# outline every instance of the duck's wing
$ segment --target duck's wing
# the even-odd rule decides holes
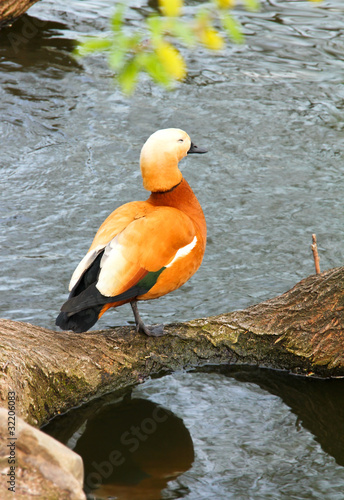
[[[170,265],[174,258],[192,243],[195,237],[195,227],[190,218],[178,209],[170,207],[154,207],[153,210],[134,219],[104,246],[99,243],[93,243],[89,252],[82,261],[81,269],[88,265],[89,261],[93,258],[91,263],[76,281],[69,300],[63,305],[61,310],[71,315],[86,309],[104,304],[127,301],[145,293],[152,288],[165,268]],[[112,232],[103,225],[103,232]]]
[[[77,266],[71,278],[69,285],[69,291],[72,292],[84,274],[92,265],[99,255],[111,241],[118,234],[126,228],[133,221],[148,214],[150,208],[146,202],[131,202],[121,206],[109,215],[99,228],[87,253]]]

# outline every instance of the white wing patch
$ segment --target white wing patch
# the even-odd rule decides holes
[[[171,267],[176,260],[189,254],[196,245],[197,243],[197,237],[195,236],[191,243],[179,249],[175,255],[173,259],[166,267],[167,268]]]
[[[69,291],[71,291],[82,275],[90,266],[100,252],[104,249],[104,254],[101,260],[100,265],[101,270],[96,288],[104,295],[109,296],[113,295],[113,291],[117,288],[123,287],[121,272],[130,266],[130,258],[125,248],[118,242],[118,235],[106,245],[99,245],[85,255],[73,273],[69,286]],[[197,243],[197,237],[195,236],[191,243],[179,249],[170,263],[166,267],[171,267],[175,261],[189,254]]]
[[[124,284],[122,281],[122,273],[127,269],[130,262],[128,259],[128,252],[118,241],[118,236],[111,240],[105,248],[104,254],[101,260],[100,265],[101,270],[96,287],[104,296],[113,296],[116,289],[122,288]]]
[[[100,263],[100,269],[101,271],[96,286],[101,293],[106,296],[111,296],[113,292],[114,288],[123,286],[121,279],[121,270],[126,268],[128,265],[128,256],[126,256],[126,252],[122,245],[118,243],[118,237],[116,236],[106,245],[99,245],[85,255],[73,273],[69,286],[69,291],[71,291],[82,275],[91,265],[101,251],[105,250]]]
[[[104,249],[105,245],[99,245],[85,255],[76,268],[73,274],[69,284],[69,291],[71,291],[74,287],[82,275],[90,266],[100,252]]]

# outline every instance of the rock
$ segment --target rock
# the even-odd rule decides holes
[[[32,498],[46,500],[86,500],[83,490],[83,463],[80,456],[50,436],[28,424],[19,417],[15,417],[15,435],[10,437],[8,424],[13,424],[13,420],[9,418],[8,409],[0,408],[0,484],[1,500],[19,500],[23,499],[27,500]]]

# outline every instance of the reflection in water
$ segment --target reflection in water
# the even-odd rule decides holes
[[[167,485],[168,481],[173,480],[190,468],[194,459],[193,444],[189,433],[182,420],[169,411],[148,400],[142,399],[131,399],[127,397],[122,402],[103,405],[89,417],[81,436],[76,438],[75,452],[82,456],[85,469],[85,491],[89,494],[89,498],[106,498],[114,496],[119,499],[142,500],[156,500],[160,498],[160,493]],[[61,418],[56,425],[50,424],[44,430],[62,440],[60,431],[69,425],[68,418],[61,423]],[[71,421],[72,427],[75,420],[72,415]],[[78,414],[79,427],[81,422]]]
[[[12,27],[3,28],[0,32],[0,58],[4,55],[8,63],[4,66],[4,70],[8,70],[8,65],[10,61],[18,65],[16,68],[12,67],[11,70],[22,70],[34,67],[43,69],[48,72],[53,66],[57,66],[65,71],[68,71],[80,67],[75,58],[70,54],[76,46],[76,42],[66,37],[61,37],[61,31],[67,30],[67,26],[59,22],[39,19],[26,14],[17,20]]]
[[[343,437],[339,434],[343,426],[343,417],[336,418],[334,414],[342,411],[335,400],[342,397],[343,381],[339,380],[333,387],[333,392],[329,399],[319,399],[321,388],[313,387],[318,381],[303,379],[304,384],[294,385],[295,377],[273,371],[241,368],[217,371],[210,367],[207,373],[193,372],[167,376],[161,379],[148,381],[133,390],[133,396],[148,398],[170,409],[182,418],[192,437],[195,450],[195,460],[191,469],[176,480],[170,482],[164,492],[164,499],[182,498],[178,494],[181,486],[188,489],[187,500],[245,500],[249,498],[253,500],[327,499],[343,498],[344,468],[337,464],[333,458],[321,448],[319,442],[327,443],[327,426],[334,425],[330,439],[338,439],[343,445]],[[316,438],[305,425],[306,420],[312,423]],[[317,413],[315,408],[322,403],[328,411]],[[292,412],[285,402],[291,394],[293,403]],[[307,393],[315,398],[311,405]],[[325,383],[321,389],[328,390]]]
[[[308,379],[304,377],[290,375],[283,372],[245,367],[233,367],[224,371],[221,367],[221,372],[242,382],[251,382],[255,383],[272,394],[279,396],[291,409],[297,416],[300,424],[314,435],[324,451],[334,457],[338,464],[344,466],[344,379],[323,380],[319,379]]]
[[[316,490],[321,498],[326,488],[332,488],[331,495],[336,493],[343,483],[342,471],[327,454],[333,456],[339,465],[344,465],[344,406],[343,395],[344,381],[339,379],[329,380],[309,379],[271,370],[248,367],[207,367],[193,373],[172,375],[146,382],[133,390],[133,395],[111,394],[56,419],[44,428],[46,432],[68,445],[83,457],[85,468],[85,487],[90,499],[114,497],[131,500],[159,500],[164,489],[164,498],[182,498],[186,493],[190,499],[211,498],[215,491],[219,499],[230,493],[237,499],[250,483],[254,499],[267,498],[258,495],[281,491],[289,499],[295,490],[301,498],[305,498],[296,482],[302,483],[302,491]],[[321,474],[329,476],[321,483]],[[177,418],[167,407],[184,419]],[[315,443],[312,434],[323,450]]]

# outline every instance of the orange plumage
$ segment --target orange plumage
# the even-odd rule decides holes
[[[202,209],[195,195],[178,168],[178,162],[189,153],[203,153],[207,151],[193,145],[189,137],[184,131],[177,129],[165,129],[156,132],[147,140],[141,151],[140,163],[144,187],[152,192],[147,201],[127,203],[114,211],[99,228],[88,252],[75,270],[70,283],[70,295],[55,323],[63,329],[69,329],[79,332],[89,330],[107,309],[130,302],[134,313],[137,330],[150,335],[162,335],[161,325],[155,328],[144,325],[137,310],[137,301],[157,298],[179,288],[196,272],[202,262],[206,243],[206,223]]]

